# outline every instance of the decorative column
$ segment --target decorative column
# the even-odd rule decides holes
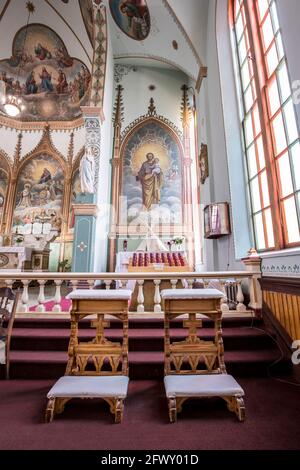
[[[63,205],[62,216],[62,225],[60,237],[61,241],[60,256],[60,262],[64,261],[65,255],[65,245],[68,240],[69,224],[69,214],[71,203],[72,179],[72,174],[74,154],[74,132],[70,132],[70,138],[68,147],[67,162],[64,183]]]
[[[11,177],[8,188],[7,193],[3,215],[4,215],[3,228],[4,233],[8,236],[11,232],[15,205],[16,191],[19,164],[21,156],[22,142],[22,137],[23,139],[22,133],[18,133],[17,143],[15,149],[13,166],[11,174]]]
[[[250,276],[249,277],[249,290],[250,300],[249,307],[253,309],[257,317],[261,317],[262,307],[262,294],[260,285],[259,280],[261,277],[261,259],[258,254],[256,250],[253,248],[249,250],[247,257],[242,259],[247,271],[249,271]]]
[[[111,161],[112,167],[112,181],[111,206],[110,223],[109,246],[109,261],[108,268],[110,272],[113,272],[115,268],[116,242],[116,236],[118,219],[119,209],[119,191],[118,186],[120,183],[120,156],[121,134],[123,118],[123,106],[122,95],[123,87],[119,84],[116,90],[117,94],[114,109],[113,121],[114,127],[113,156]]]
[[[187,249],[187,254],[190,265],[194,265],[195,260],[194,251],[193,222],[192,195],[191,170],[192,158],[191,160],[190,139],[190,132],[191,110],[188,97],[188,87],[184,84],[181,89],[182,91],[181,117],[183,128],[183,135],[184,157],[183,164],[184,192],[183,196],[184,212],[184,226]]]
[[[98,211],[97,202],[97,194],[99,179],[99,171],[101,136],[101,125],[104,120],[103,105],[106,70],[107,38],[107,15],[105,6],[101,0],[93,0],[93,45],[94,49],[93,54],[93,61],[90,98],[90,106],[81,107],[84,121],[85,131],[85,140],[84,151],[92,154],[95,160],[94,189],[94,193],[82,193],[77,196],[74,206],[75,224],[74,235],[73,252],[72,271],[79,272],[89,272],[93,271],[94,261],[94,253],[96,221]]]
[[[96,219],[98,211],[98,206],[92,202],[89,204],[88,199],[93,200],[94,194],[83,194],[78,197],[82,196],[83,203],[75,203],[73,207],[75,218],[75,230],[73,246],[72,271],[75,272],[93,272],[94,258],[95,232],[96,224]]]
[[[94,263],[94,247],[95,239],[96,219],[98,211],[97,200],[97,194],[99,170],[101,135],[100,108],[96,107],[81,107],[85,125],[85,152],[91,150],[95,160],[94,193],[79,193],[73,206],[75,219],[73,248],[72,267],[72,272],[92,272]]]

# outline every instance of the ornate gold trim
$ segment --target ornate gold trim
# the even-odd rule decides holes
[[[32,132],[38,130],[42,130],[48,125],[50,125],[48,121],[40,121],[32,122],[34,121],[27,122],[23,121],[23,122],[12,119],[0,114],[0,126],[10,129],[27,132]],[[51,130],[67,131],[72,130],[76,130],[84,126],[84,121],[82,117],[81,117],[73,121],[51,121]]]
[[[79,163],[85,151],[85,146],[82,146],[81,148],[75,156],[74,158],[73,156],[73,165],[72,178],[74,173],[78,168],[79,164]]]
[[[93,3],[94,37],[94,47],[91,88],[90,99],[90,103],[94,106],[103,108],[106,73],[108,40],[107,15],[106,8],[101,8]],[[105,117],[102,115],[101,120]]]
[[[48,126],[45,126],[43,134],[41,139],[34,149],[25,155],[21,160],[20,165],[18,169],[18,173],[28,160],[42,153],[48,153],[52,156],[57,159],[65,172],[67,165],[66,158],[59,152],[53,143],[51,137],[51,132],[49,124]]]
[[[129,124],[124,130],[121,134],[121,145],[123,148],[123,143],[133,132],[139,125],[149,120],[153,120],[168,127],[174,133],[175,133],[182,147],[183,139],[183,134],[177,126],[171,121],[167,118],[161,115],[153,114],[149,111],[148,114],[140,116]]]
[[[13,161],[13,159],[9,157],[9,155],[2,149],[0,149],[0,157],[2,156],[5,160],[9,166],[11,172]]]
[[[104,115],[103,108],[99,106],[81,106],[81,108],[83,115],[84,119],[86,117],[94,117],[99,118],[100,116],[101,125],[105,121],[105,117]]]

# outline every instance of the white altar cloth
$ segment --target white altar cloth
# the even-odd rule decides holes
[[[0,247],[0,256],[6,257],[6,258],[10,259],[12,255],[16,254],[18,259],[17,264],[16,266],[11,266],[11,264],[9,261],[6,269],[6,265],[0,266],[1,271],[7,271],[5,272],[14,271],[22,271],[23,267],[25,261],[30,261],[31,259],[32,252],[32,248],[21,246],[22,247],[14,246],[8,247]]]

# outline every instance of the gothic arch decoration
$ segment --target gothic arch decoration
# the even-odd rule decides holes
[[[71,183],[70,194],[69,206],[68,227],[68,232],[73,234],[74,230],[74,215],[72,207],[76,200],[77,195],[81,192],[79,171],[80,161],[84,154],[85,148],[83,147],[79,152],[75,158],[72,169]]]
[[[51,136],[51,130],[50,125],[46,125],[43,130],[43,134],[39,142],[36,147],[27,154],[21,159],[20,155],[17,155],[17,160],[21,162],[21,166],[23,166],[27,160],[39,154],[44,153],[49,153],[57,159],[65,172],[66,161],[65,157],[60,153],[53,143]]]
[[[175,131],[175,126],[170,122],[155,115],[151,115],[151,104],[149,114],[142,119],[138,119],[134,125],[129,126],[128,132],[124,135],[120,151],[121,169],[121,187],[122,205],[119,212],[127,211],[127,223],[140,225],[140,217],[144,218],[146,214],[158,221],[160,225],[181,225],[183,221],[183,181],[182,177],[183,151],[180,137]],[[154,155],[150,160],[149,153]]]
[[[109,0],[110,10],[113,18],[118,27],[128,36],[132,39],[140,41],[144,40],[148,37],[151,28],[150,17],[150,12],[146,0]]]
[[[35,222],[46,223],[51,224],[52,230],[60,232],[62,227],[65,202],[65,195],[68,191],[65,187],[65,180],[68,166],[62,155],[57,151],[52,142],[49,127],[46,127],[41,140],[37,147],[23,158],[18,167],[16,187],[14,203],[14,211],[12,224],[14,232],[22,232],[24,227]]]
[[[81,117],[80,107],[89,103],[91,75],[86,65],[78,59],[69,56],[66,46],[56,32],[47,26],[40,24],[34,23],[22,28],[16,33],[12,46],[12,57],[0,61],[0,76],[5,83],[6,93],[21,96],[25,104],[25,108],[22,112],[19,119],[13,119],[20,122],[59,121],[72,121]],[[27,33],[25,51],[21,53],[25,38]],[[10,120],[4,114],[5,119]]]
[[[6,211],[5,210],[7,198],[7,195],[9,187],[10,182],[11,170],[9,163],[6,157],[0,151],[0,230],[3,222],[3,215],[4,215]]]

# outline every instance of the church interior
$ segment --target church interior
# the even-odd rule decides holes
[[[217,450],[300,450],[299,434],[300,404],[300,70],[298,55],[300,1],[291,0],[0,0],[0,385],[0,450]]]

